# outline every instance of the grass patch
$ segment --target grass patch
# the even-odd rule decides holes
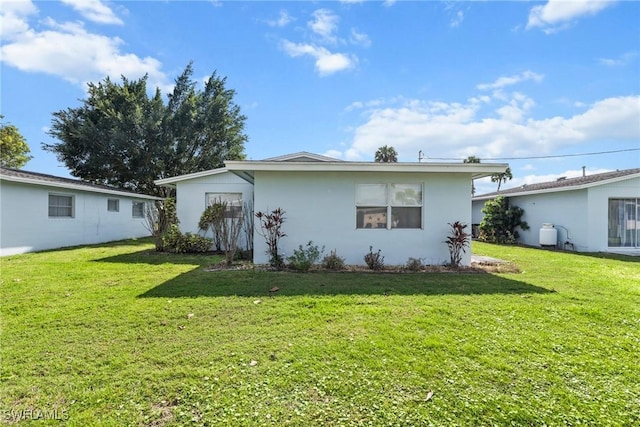
[[[474,253],[501,258],[518,267],[521,273],[342,273],[314,272],[303,274],[248,270],[206,272],[220,257],[155,254],[149,241],[141,240],[2,258],[1,414],[7,423],[22,417],[37,425],[54,411],[70,425],[361,425],[640,425],[640,264],[632,257],[576,254],[473,243]]]

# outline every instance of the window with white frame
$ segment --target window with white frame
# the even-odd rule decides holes
[[[108,199],[107,202],[107,210],[110,212],[119,212],[119,199]]]
[[[206,193],[206,202],[207,206],[211,206],[215,203],[226,203],[225,218],[238,218],[242,217],[242,210],[243,206],[242,197],[242,193]]]
[[[135,218],[144,218],[145,210],[145,202],[135,201],[132,204],[132,217]]]
[[[48,217],[74,218],[74,198],[72,195],[54,194],[49,194],[48,199]]]
[[[422,184],[357,184],[356,189],[356,229],[417,229],[422,228]]]

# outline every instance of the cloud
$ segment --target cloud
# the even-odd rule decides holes
[[[491,83],[478,84],[476,88],[480,90],[497,90],[520,83],[524,81],[532,80],[536,82],[540,82],[544,77],[543,75],[530,71],[525,71],[521,73],[516,75],[499,77],[495,82]]]
[[[353,28],[351,30],[350,42],[355,45],[359,45],[365,47],[370,47],[371,45],[371,41],[368,35],[364,33],[359,32],[357,29]]]
[[[123,25],[123,21],[115,15],[115,13],[107,6],[99,0],[60,0],[65,4],[69,5],[87,19],[97,23]]]
[[[0,11],[0,27],[2,30],[2,41],[11,40],[15,37],[25,32],[29,29],[29,25],[26,19],[31,15],[35,14],[39,11],[30,0],[25,1],[11,2],[3,2]]]
[[[267,22],[268,25],[274,27],[284,27],[290,23],[293,22],[294,18],[290,16],[286,10],[281,10],[277,19],[268,21]]]
[[[161,64],[157,59],[150,57],[141,58],[134,54],[120,51],[125,42],[117,37],[110,37],[88,32],[82,23],[74,22],[59,23],[50,18],[43,19],[40,23],[44,30],[38,31],[30,27],[26,18],[30,15],[38,12],[32,8],[24,7],[18,11],[15,7],[7,11],[3,3],[3,24],[9,16],[12,31],[8,37],[3,37],[3,44],[0,48],[0,52],[3,63],[23,71],[45,73],[60,77],[74,84],[83,85],[88,82],[100,80],[107,76],[119,79],[122,74],[130,78],[136,78],[148,73],[150,85],[164,86],[167,79],[161,68]]]
[[[363,124],[355,128],[350,149],[352,156],[360,159],[372,156],[377,148],[391,141],[401,157],[411,158],[421,149],[428,157],[463,158],[472,155],[486,158],[516,156],[541,155],[579,144],[606,140],[637,141],[640,137],[640,129],[637,124],[640,116],[640,96],[627,96],[607,98],[591,104],[585,111],[569,117],[558,116],[539,119],[529,117],[529,110],[535,103],[530,97],[514,92],[506,102],[488,113],[483,110],[487,105],[477,98],[471,98],[464,103],[449,103],[419,100],[406,100],[401,106],[380,106],[369,111]]]
[[[296,57],[308,55],[315,58],[315,67],[317,72],[322,76],[328,75],[355,67],[357,61],[357,57],[342,53],[333,53],[324,47],[301,43],[295,43],[287,40],[283,40],[282,47],[285,52],[292,57]]]
[[[616,58],[599,58],[598,61],[602,64],[611,67],[615,67],[624,66],[632,62],[637,56],[637,52],[628,52],[621,55]]]
[[[450,22],[450,27],[455,28],[459,26],[463,21],[464,19],[464,15],[463,11],[457,11],[456,15],[452,19]]]
[[[334,33],[337,31],[337,26],[340,18],[332,12],[326,9],[318,9],[312,13],[313,20],[309,21],[307,25],[314,33],[321,36],[327,42],[335,43],[337,39]]]
[[[613,4],[613,1],[587,0],[574,0],[570,1],[564,0],[550,0],[544,5],[538,5],[533,7],[530,12],[526,29],[540,28],[547,34],[553,33],[569,27],[575,19],[587,15],[595,15],[607,7]]]

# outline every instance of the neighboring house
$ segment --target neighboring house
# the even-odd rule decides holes
[[[303,152],[259,161],[227,161],[225,168],[160,180],[155,184],[173,186],[177,189],[177,209],[182,231],[195,231],[200,215],[212,198],[222,194],[232,200],[252,201],[255,211],[269,211],[280,207],[287,212],[283,230],[286,235],[281,241],[281,251],[287,257],[299,246],[311,241],[328,251],[334,250],[350,264],[364,264],[364,256],[372,246],[374,252],[380,249],[386,265],[400,265],[406,263],[409,257],[420,258],[427,264],[441,264],[449,261],[449,252],[444,242],[450,230],[449,224],[458,221],[471,224],[471,184],[474,179],[505,171],[507,164],[398,163],[348,162]],[[254,263],[268,263],[265,241],[259,234],[257,219],[254,235]],[[462,262],[465,266],[470,264],[470,253],[466,252]]]
[[[74,179],[63,178],[19,170],[0,168],[0,255],[4,256],[42,250],[148,236],[149,232],[144,225],[144,214],[146,204],[159,198],[123,191]]]
[[[520,241],[526,245],[540,246],[540,230],[545,223],[552,224],[556,230],[558,247],[584,252],[599,252],[638,253],[640,249],[640,168],[589,175],[576,178],[560,178],[555,181],[526,185],[501,191],[477,196],[473,198],[473,224],[479,224],[483,217],[482,209],[486,201],[501,195],[509,198],[510,205],[516,205],[524,210],[523,220],[530,226],[530,230],[520,231]]]

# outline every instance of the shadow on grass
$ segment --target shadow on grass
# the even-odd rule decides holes
[[[276,297],[310,295],[457,295],[553,293],[553,291],[526,283],[489,274],[467,273],[370,273],[350,272],[346,273],[324,272],[315,272],[304,274],[285,272],[253,271],[224,271],[208,272],[201,268],[184,274],[159,285],[138,296],[143,298],[216,297],[234,296],[247,297]],[[274,287],[279,290],[273,292]]]
[[[222,297],[232,296],[249,297],[272,297],[311,295],[470,295],[497,294],[541,294],[555,292],[545,288],[488,273],[468,272],[380,273],[366,272],[336,272],[316,271],[308,273],[281,272],[254,270],[226,270],[206,271],[206,267],[222,261],[222,256],[212,254],[192,255],[188,254],[182,255],[158,253],[151,249],[94,260],[98,262],[133,264],[141,263],[154,265],[173,264],[187,264],[199,267],[169,280],[140,295],[139,298]],[[278,288],[276,292],[270,292],[274,288]]]

